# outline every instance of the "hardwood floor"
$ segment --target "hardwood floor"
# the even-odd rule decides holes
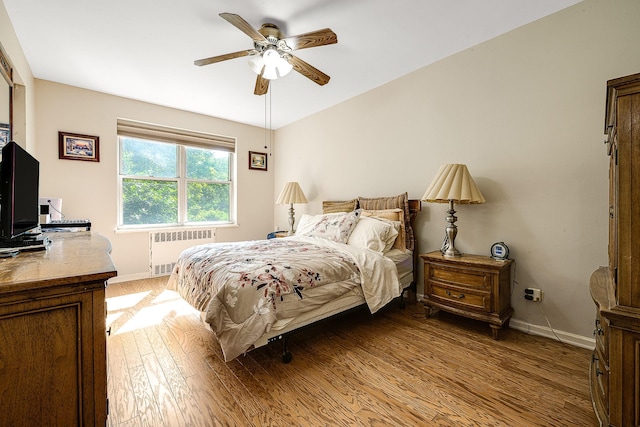
[[[590,351],[509,329],[502,331],[500,341],[493,341],[488,325],[443,313],[426,320],[422,304],[410,304],[403,311],[394,303],[373,316],[364,309],[309,327],[293,335],[289,346],[294,358],[290,364],[281,363],[281,345],[274,342],[226,364],[212,332],[200,321],[197,313],[175,293],[164,289],[166,277],[114,284],[107,287],[108,320],[111,330],[108,345],[110,426],[391,426],[597,426],[587,385]]]

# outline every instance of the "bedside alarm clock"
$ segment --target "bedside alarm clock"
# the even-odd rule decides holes
[[[493,258],[497,260],[504,260],[508,259],[509,255],[509,249],[507,245],[503,242],[497,242],[492,245],[490,251],[492,259]]]

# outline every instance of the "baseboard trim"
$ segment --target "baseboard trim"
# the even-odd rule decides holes
[[[595,348],[595,339],[590,337],[586,337],[558,330],[553,330],[546,326],[533,325],[527,322],[517,319],[512,318],[509,323],[510,327],[528,334],[541,336],[579,347],[591,350]]]
[[[535,335],[544,337],[571,345],[591,350],[595,349],[595,339],[590,337],[586,337],[562,331],[554,330],[546,326],[534,325],[522,320],[511,318],[509,323],[509,327],[531,335]],[[420,301],[424,298],[424,294],[417,294],[417,300]]]

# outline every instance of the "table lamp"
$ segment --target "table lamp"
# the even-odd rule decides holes
[[[281,192],[275,204],[290,204],[289,215],[289,221],[290,229],[287,235],[293,235],[295,231],[294,228],[294,223],[295,221],[293,204],[299,204],[308,203],[308,201],[300,187],[298,182],[287,182],[285,186]]]
[[[457,218],[455,215],[454,202],[462,204],[478,204],[485,203],[485,200],[470,174],[465,164],[446,164],[441,166],[438,173],[427,189],[421,200],[434,203],[449,203],[449,208],[446,220],[449,223],[445,229],[445,238],[441,250],[442,254],[446,257],[452,257],[461,256],[461,253],[456,249],[454,244],[457,233],[457,228],[455,224]]]

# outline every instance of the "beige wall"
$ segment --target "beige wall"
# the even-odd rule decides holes
[[[273,223],[273,184],[272,171],[258,171],[248,170],[248,151],[264,151],[264,131],[260,128],[182,111],[41,80],[36,80],[37,105],[36,113],[38,138],[37,151],[41,167],[40,196],[62,198],[64,214],[69,218],[89,218],[92,223],[92,229],[108,237],[113,245],[112,257],[120,276],[148,275],[148,232],[128,233],[116,233],[118,189],[117,184],[117,148],[116,121],[118,117],[228,136],[237,138],[237,193],[238,227],[218,228],[216,233],[217,241],[243,240],[262,238],[270,231]],[[100,136],[100,163],[58,159],[58,131]]]
[[[325,111],[276,131],[275,166],[275,189],[290,180],[298,180],[311,203],[295,207],[298,214],[321,212],[321,200],[397,194],[406,191],[412,199],[421,197],[442,163],[466,163],[487,201],[485,205],[461,206],[457,209],[459,233],[455,245],[465,253],[488,254],[491,243],[504,240],[509,246],[516,265],[512,303],[515,309],[514,325],[527,328],[547,327],[541,310],[522,298],[524,287],[538,287],[546,293],[541,307],[555,329],[565,332],[565,338],[592,337],[594,310],[587,287],[591,272],[607,262],[607,157],[602,143],[606,80],[639,72],[640,4],[637,0],[589,0],[441,61]],[[421,253],[439,249],[444,233],[446,205],[425,203],[416,223]],[[275,206],[275,222],[281,224],[286,221],[286,208]],[[422,267],[419,287],[422,292]]]
[[[0,0],[0,41],[13,66],[13,80],[17,86],[14,91],[14,114],[13,139],[28,150],[30,153],[35,154],[35,143],[36,139],[34,113],[35,109],[35,103],[33,87],[34,81],[33,75],[16,35],[11,22],[5,8],[4,3]]]

